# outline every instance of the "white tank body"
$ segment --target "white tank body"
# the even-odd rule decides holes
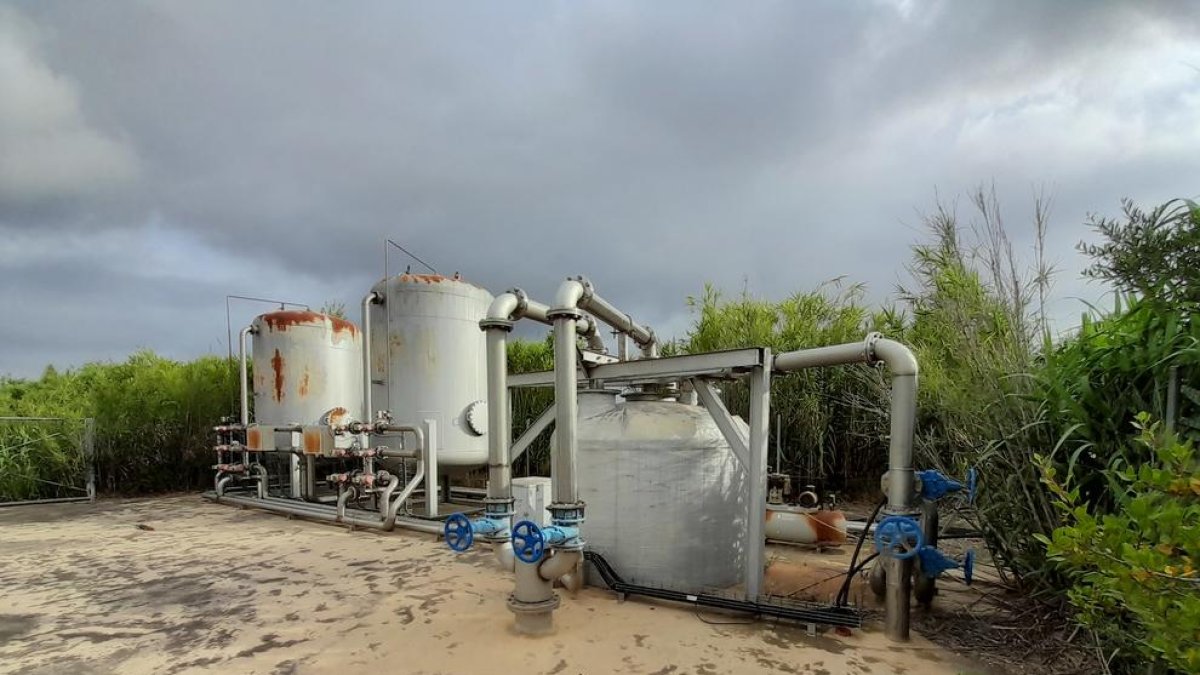
[[[280,311],[261,315],[252,324],[253,331],[254,417],[257,422],[269,425],[318,424],[326,413],[337,409],[356,418],[362,414],[362,336],[357,326],[346,320],[311,311]]]
[[[587,504],[582,534],[589,549],[600,552],[628,582],[693,591],[729,587],[741,581],[744,569],[747,484],[746,474],[710,415],[701,407],[671,401],[637,400],[615,403],[611,393],[581,392],[578,432],[578,478],[581,500]],[[734,420],[746,432],[744,421]]]
[[[372,408],[389,411],[396,422],[418,424],[427,419],[435,419],[438,429],[438,466],[458,467],[483,465],[487,462],[486,371],[485,336],[479,326],[493,298],[487,290],[457,278],[438,275],[403,274],[381,281],[372,289],[384,302],[371,305],[371,348]],[[394,437],[382,437],[377,442],[392,442]]]

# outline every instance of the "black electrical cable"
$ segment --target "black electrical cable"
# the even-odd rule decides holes
[[[843,607],[848,603],[849,588],[854,575],[859,555],[864,541],[867,537],[871,526],[887,502],[887,498],[883,498],[878,504],[866,522],[863,530],[860,535],[850,562],[846,576],[842,586],[839,591],[835,600],[835,606]]]

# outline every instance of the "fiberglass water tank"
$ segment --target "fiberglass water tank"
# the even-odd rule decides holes
[[[599,552],[630,583],[693,591],[721,588],[740,583],[743,573],[748,480],[745,472],[710,415],[702,407],[666,400],[629,400],[616,404],[613,392],[582,391],[579,398],[578,449],[578,481],[581,500],[587,504],[582,534],[589,549]],[[746,424],[736,417],[734,422],[746,432]]]
[[[362,336],[356,325],[344,319],[310,311],[278,311],[257,316],[252,325],[255,421],[267,425],[318,424],[326,413],[340,409],[357,419],[362,413]]]
[[[372,290],[383,301],[370,305],[372,403],[375,410],[388,410],[396,423],[420,424],[424,419],[435,419],[438,430],[437,462],[443,467],[479,466],[487,462],[486,352],[485,336],[479,326],[493,298],[487,290],[455,277],[406,273],[379,282]]]

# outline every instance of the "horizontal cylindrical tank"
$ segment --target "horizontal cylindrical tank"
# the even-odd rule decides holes
[[[358,417],[362,406],[362,336],[356,325],[344,319],[312,311],[279,311],[260,315],[252,324],[255,421],[267,425],[317,424],[329,412],[335,410]]]
[[[439,466],[475,466],[485,464],[489,453],[485,436],[487,425],[485,336],[479,326],[493,298],[487,290],[457,278],[431,274],[403,274],[381,281],[372,289],[382,301],[371,305],[371,369],[373,408],[389,411],[396,422],[419,424],[426,419],[435,419],[438,428],[437,455]],[[378,442],[392,442],[395,437],[383,437]]]
[[[632,400],[616,403],[612,392],[581,392],[578,432],[578,478],[581,498],[587,505],[581,534],[590,549],[600,552],[628,582],[693,591],[728,587],[742,580],[747,516],[747,475],[705,408],[672,401]],[[747,427],[739,418],[734,420],[746,433]]]
[[[846,542],[847,522],[843,512],[835,510],[821,510],[768,505],[765,514],[765,539],[790,543],[840,545]]]

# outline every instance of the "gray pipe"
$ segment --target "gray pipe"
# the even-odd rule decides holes
[[[577,449],[577,419],[578,413],[577,384],[576,333],[575,318],[568,313],[555,320],[554,353],[556,423],[556,443],[552,451],[552,499],[557,504],[573,504],[578,502],[578,487],[576,473]]]
[[[408,499],[424,477],[424,464],[420,461],[414,476],[391,504],[386,518],[367,518],[348,513],[340,515],[337,510],[322,505],[284,500],[270,497],[260,498],[226,496],[214,493],[205,493],[205,498],[218,502],[263,509],[269,511],[329,522],[346,524],[365,528],[390,531],[397,527],[441,535],[443,525],[439,522],[425,521],[398,517],[398,511],[401,504]]]
[[[247,354],[247,336],[252,330],[252,326],[248,326],[241,329],[239,333],[240,387],[240,419],[243,429],[247,428],[249,424],[249,392],[248,377]]]
[[[361,321],[363,334],[363,403],[364,407],[362,421],[371,422],[374,416],[372,400],[372,393],[373,385],[371,355],[371,332],[370,305],[376,303],[381,297],[372,290],[363,298],[361,306],[362,317]]]
[[[890,435],[888,461],[887,513],[893,515],[912,515],[914,492],[913,445],[915,425],[919,367],[915,356],[907,346],[874,333],[861,343],[852,343],[791,352],[777,356],[774,361],[775,370],[785,371],[864,362],[884,362],[891,375]],[[886,582],[885,603],[885,634],[894,641],[909,640],[912,560],[888,559],[885,563]]]
[[[488,418],[489,468],[488,497],[492,499],[512,499],[511,480],[510,442],[511,434],[508,407],[507,370],[507,330],[492,327],[486,330],[487,368],[487,393],[490,411]]]

